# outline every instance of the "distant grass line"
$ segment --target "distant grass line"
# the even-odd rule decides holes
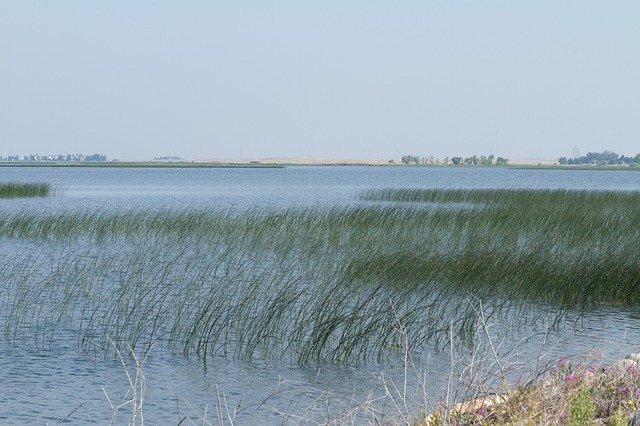
[[[0,198],[16,198],[39,197],[46,197],[54,195],[54,189],[52,185],[47,183],[27,183],[9,182],[7,183],[0,183]]]
[[[608,203],[622,204],[640,201],[640,191],[581,190],[559,189],[522,189],[518,188],[508,189],[501,188],[497,189],[437,189],[405,188],[399,189],[391,188],[365,190],[358,195],[360,199],[371,201],[422,202],[440,203],[445,202],[460,202],[481,203],[493,205],[498,204],[509,205],[509,207],[528,207],[536,203],[539,207],[545,207],[554,203],[559,203],[564,208],[567,203],[578,204],[582,205],[586,203],[598,206]]]
[[[206,358],[212,354],[224,354],[243,359],[291,356],[297,363],[379,361],[398,354],[405,347],[417,354],[428,345],[446,346],[451,331],[457,337],[473,336],[478,323],[478,304],[483,305],[486,315],[517,327],[540,318],[546,322],[567,315],[582,315],[597,307],[637,307],[640,303],[640,262],[637,245],[640,235],[640,192],[542,190],[385,190],[370,190],[362,197],[377,202],[362,206],[272,211],[143,211],[121,212],[95,211],[41,215],[0,214],[0,251],[5,266],[0,271],[0,308],[6,314],[5,333],[13,342],[35,335],[42,346],[54,341],[57,329],[74,329],[81,347],[108,349],[111,342],[140,348],[161,341],[177,352]]]
[[[576,171],[631,171],[629,172],[640,171],[640,167],[637,165],[518,165],[517,164],[505,166],[511,169],[518,170],[553,170]]]
[[[169,210],[116,212],[108,211],[90,211],[41,215],[37,214],[0,214],[0,235],[12,238],[73,239],[90,237],[97,239],[127,237],[146,237],[158,235],[170,235],[180,238],[205,238],[228,235],[234,239],[240,238],[254,240],[303,236],[307,243],[317,240],[333,241],[355,233],[370,232],[402,222],[414,224],[431,217],[430,213],[391,207],[364,207],[360,208],[340,208],[297,210],[288,210],[277,212],[264,212],[256,210],[246,212]]]

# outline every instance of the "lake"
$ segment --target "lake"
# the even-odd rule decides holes
[[[45,216],[89,212],[215,211],[235,214],[357,206],[367,203],[357,198],[362,191],[373,188],[551,188],[640,191],[640,173],[632,171],[572,170],[527,170],[492,167],[299,167],[275,168],[94,168],[0,167],[0,182],[47,182],[62,190],[59,197],[0,200],[0,214]],[[237,417],[238,423],[274,424],[318,421],[367,423],[373,418],[396,419],[416,415],[427,394],[432,403],[445,396],[451,370],[459,372],[448,350],[426,350],[412,365],[406,355],[375,362],[311,362],[301,366],[290,357],[257,357],[244,361],[222,351],[204,359],[175,352],[161,344],[153,345],[141,367],[146,381],[143,414],[148,424],[215,424]],[[127,373],[136,375],[131,355],[124,353],[121,360],[115,353],[84,345],[75,329],[59,326],[53,339],[28,326],[13,336],[14,319],[8,311],[7,292],[3,292],[1,317],[6,337],[0,341],[0,424],[65,423],[123,423],[130,417],[131,405],[122,406],[113,416],[114,408],[130,397]],[[488,324],[483,345],[493,338],[504,360],[513,362],[511,378],[561,356],[599,350],[603,359],[612,359],[640,349],[640,308],[602,308],[557,326],[538,321],[514,330],[503,324]],[[76,250],[73,242],[19,243],[3,237],[2,260],[6,271],[26,260],[20,258],[24,246],[37,255],[42,265],[63,259],[59,252]],[[96,256],[122,255],[118,246],[101,248]],[[456,354],[455,359],[469,359],[483,365],[472,352]],[[33,279],[46,279],[46,272],[33,271]],[[15,274],[4,274],[4,281],[15,280]],[[73,277],[72,270],[62,276]]]

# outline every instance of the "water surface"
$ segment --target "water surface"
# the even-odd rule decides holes
[[[618,190],[640,190],[640,172],[576,170],[520,170],[504,168],[442,167],[324,167],[287,167],[282,169],[98,168],[0,168],[0,181],[47,182],[63,189],[62,196],[43,199],[20,199],[0,200],[0,212],[40,214],[92,210],[251,210],[266,211],[293,208],[342,206],[361,203],[356,196],[364,189],[386,187],[409,188],[552,188]],[[144,365],[147,383],[144,416],[149,423],[179,423],[184,417],[186,424],[218,423],[215,407],[226,402],[229,413],[239,406],[241,423],[275,423],[340,418],[354,406],[378,397],[383,398],[389,417],[400,415],[385,396],[385,388],[392,388],[389,380],[401,385],[405,377],[402,359],[382,365],[316,365],[301,367],[286,359],[265,361],[241,362],[219,355],[207,362],[170,353],[160,347],[154,349]],[[80,350],[75,335],[62,331],[49,347],[41,348],[29,339],[12,344],[0,338],[0,423],[56,423],[61,420],[83,424],[88,422],[107,423],[111,420],[110,400],[115,406],[124,399],[128,388],[125,366],[112,354]],[[544,326],[538,325],[512,333],[495,324],[495,339],[505,339],[505,347],[514,347],[513,359],[532,367],[540,356],[545,359],[599,348],[605,357],[614,358],[640,348],[640,310],[628,309],[601,309],[569,326],[548,333]],[[430,396],[441,395],[450,369],[449,355],[435,352],[422,358],[408,374],[408,388],[419,405],[421,373],[426,372]],[[124,406],[119,412],[118,423],[127,419],[129,408]],[[3,261],[12,255],[9,244],[0,253]],[[526,342],[518,342],[521,336],[530,337]]]

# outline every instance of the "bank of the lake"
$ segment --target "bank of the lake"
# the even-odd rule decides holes
[[[597,361],[561,358],[555,363],[547,367],[528,383],[523,380],[510,385],[504,380],[504,388],[501,393],[483,394],[483,390],[474,398],[448,406],[444,405],[418,422],[427,426],[453,424],[460,426],[484,424],[506,425],[510,424],[571,425],[593,425],[634,426],[640,424],[640,353],[631,353],[624,358],[607,365]]]

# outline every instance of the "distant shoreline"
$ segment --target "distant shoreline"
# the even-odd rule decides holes
[[[216,160],[180,161],[123,161],[87,162],[0,162],[0,167],[44,167],[67,168],[245,168],[268,169],[279,169],[291,166],[381,166],[392,167],[428,167],[483,168],[490,168],[497,167],[521,170],[581,170],[640,171],[640,167],[624,165],[561,165],[534,160],[515,160],[505,165],[464,165],[442,164],[405,164],[384,162],[380,160],[334,159],[266,158],[268,159],[250,160],[224,159]]]
[[[142,161],[138,162],[100,162],[72,163],[50,162],[12,162],[0,163],[0,167],[36,167],[75,168],[253,168],[276,169],[284,168],[286,165],[272,164],[240,163],[217,163],[195,162],[167,162]]]
[[[619,171],[640,171],[640,167],[634,166],[616,164],[614,165],[529,165],[514,164],[506,166],[513,169],[522,170],[581,170],[585,171],[594,170]]]

